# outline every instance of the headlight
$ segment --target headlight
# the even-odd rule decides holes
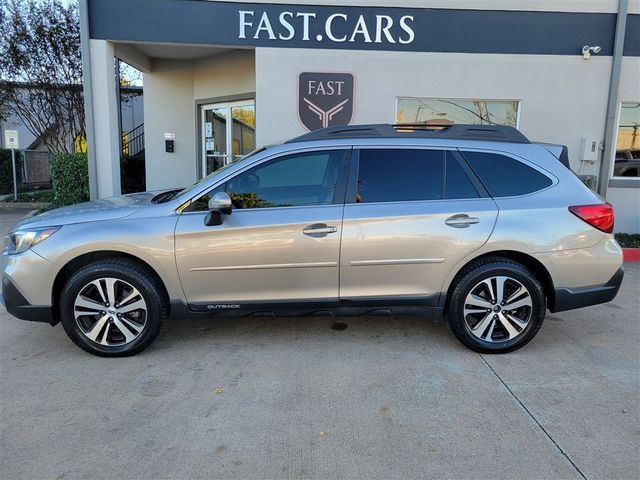
[[[5,237],[5,251],[10,255],[22,253],[54,234],[61,227],[58,226],[54,227],[49,227],[21,230],[11,233]]]

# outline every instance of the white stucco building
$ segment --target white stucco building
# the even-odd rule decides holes
[[[103,197],[120,193],[118,112],[114,58],[119,58],[144,72],[144,120],[146,163],[146,185],[149,190],[184,186],[259,145],[278,142],[326,123],[390,123],[436,121],[504,123],[518,127],[530,140],[567,145],[573,171],[588,178],[616,209],[616,231],[640,232],[640,137],[640,1],[586,0],[577,3],[546,0],[516,0],[290,1],[225,2],[186,0],[81,0],[81,11],[92,196]]]

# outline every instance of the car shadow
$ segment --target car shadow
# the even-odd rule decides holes
[[[325,317],[311,316],[309,317],[248,317],[189,320],[169,320],[166,330],[150,348],[154,350],[169,348],[181,348],[185,345],[197,346],[210,345],[214,346],[229,345],[264,346],[275,343],[300,342],[306,341],[312,343],[319,341],[324,343],[333,341],[352,342],[380,342],[393,340],[416,341],[421,344],[429,343],[445,345],[458,345],[443,319],[432,320],[419,317],[383,316]]]

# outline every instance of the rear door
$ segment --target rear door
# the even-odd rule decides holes
[[[497,216],[496,204],[483,189],[455,150],[396,147],[355,148],[343,221],[340,274],[340,299],[345,300],[380,300],[401,304],[419,303],[436,305],[445,279],[454,266],[464,257],[484,244],[492,232]]]

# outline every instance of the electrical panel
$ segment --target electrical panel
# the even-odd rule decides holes
[[[580,156],[580,160],[585,161],[591,162],[593,163],[597,161],[600,149],[600,139],[596,137],[583,137],[582,142]]]

